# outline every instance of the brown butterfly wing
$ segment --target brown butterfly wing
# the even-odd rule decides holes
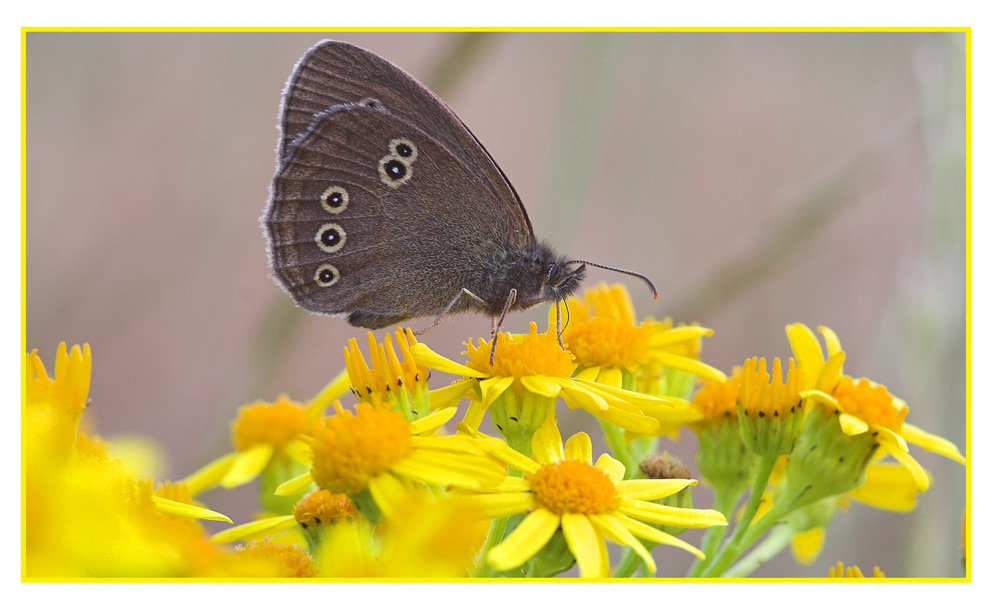
[[[531,224],[521,201],[507,178],[486,150],[453,111],[435,94],[400,68],[376,54],[345,42],[325,40],[310,49],[298,62],[286,86],[280,117],[281,134],[278,149],[279,163],[294,151],[296,139],[306,135],[319,113],[339,104],[364,102],[386,108],[395,116],[410,123],[434,138],[480,179],[496,200],[505,202],[501,207],[514,242],[528,243],[534,240]]]
[[[376,328],[416,316],[440,314],[462,287],[475,284],[489,266],[523,243],[511,226],[509,207],[516,205],[514,199],[498,199],[481,175],[435,136],[387,109],[342,103],[313,118],[307,131],[297,139],[273,180],[271,199],[263,217],[270,247],[272,268],[281,285],[297,303],[308,310],[324,314],[351,314],[351,323]],[[393,180],[392,169],[402,169],[404,178]],[[398,156],[412,146],[409,159]]]

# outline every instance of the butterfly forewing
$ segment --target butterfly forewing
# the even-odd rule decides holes
[[[449,107],[429,89],[390,62],[371,52],[348,43],[327,40],[321,42],[308,51],[297,64],[286,86],[280,118],[279,164],[291,155],[298,139],[304,137],[321,114],[329,108],[342,104],[366,103],[375,108],[384,108],[393,115],[414,125],[425,133],[429,133],[469,171],[477,175],[494,200],[504,200],[500,211],[510,217],[505,222],[512,230],[511,240],[526,243],[534,239],[530,223],[523,206],[509,182],[490,155]]]
[[[271,199],[265,216],[274,273],[295,301],[308,310],[325,314],[358,313],[370,327],[443,311],[452,297],[488,265],[484,260],[501,258],[507,250],[521,246],[512,218],[490,188],[449,149],[413,123],[385,109],[356,104],[340,104],[317,116],[289,152],[273,181]]]

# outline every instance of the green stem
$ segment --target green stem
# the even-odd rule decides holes
[[[758,510],[771,473],[777,459],[776,455],[761,456],[757,464],[757,468],[750,495],[736,529],[730,537],[725,546],[712,560],[709,566],[702,568],[701,576],[717,576],[742,553],[742,548],[745,537]],[[765,516],[771,514],[770,510]]]
[[[483,546],[473,563],[473,568],[470,574],[471,578],[483,578],[496,577],[497,573],[487,564],[487,553],[501,541],[506,532],[507,525],[509,517],[500,517],[492,520]]]
[[[705,531],[702,542],[701,549],[705,556],[704,560],[695,560],[688,572],[687,577],[699,577],[711,562],[718,551],[724,539],[727,530],[727,526],[714,526]],[[729,522],[731,521],[736,511],[737,503],[742,491],[733,489],[735,484],[729,484],[717,492],[715,503],[712,508],[724,514]]]
[[[795,500],[787,500],[774,505],[747,529],[740,539],[732,538],[703,576],[718,577],[728,570],[731,564],[751,546],[761,535],[787,515],[795,508],[794,504]]]
[[[726,577],[744,577],[752,573],[759,567],[771,559],[787,547],[795,533],[791,526],[786,524],[775,527],[768,536],[745,557],[730,568],[722,575]]]

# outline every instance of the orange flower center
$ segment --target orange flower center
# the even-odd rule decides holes
[[[246,546],[239,549],[237,555],[238,560],[248,571],[264,576],[299,578],[319,577],[319,572],[312,558],[306,552],[294,545],[280,545],[267,540],[249,541]]]
[[[873,386],[868,379],[864,378],[857,380],[844,376],[834,388],[832,396],[840,403],[843,412],[851,414],[870,424],[881,425],[899,434],[908,409],[897,410],[893,404],[892,395],[881,385]]]
[[[692,405],[701,410],[706,419],[715,418],[721,418],[725,416],[735,416],[735,410],[737,398],[739,392],[741,368],[734,367],[733,374],[723,383],[708,380],[704,381],[704,385],[697,391],[691,401]]]
[[[531,323],[528,334],[513,336],[508,333],[499,333],[493,364],[490,364],[491,343],[480,338],[478,346],[473,346],[472,341],[466,343],[469,360],[468,366],[479,371],[495,377],[518,377],[534,375],[569,378],[576,367],[573,361],[573,355],[560,347],[553,331],[538,335],[536,323]]]
[[[644,361],[643,357],[647,348],[648,340],[646,330],[627,321],[613,318],[597,317],[580,321],[574,320],[563,336],[565,343],[583,366],[597,365],[624,368],[631,368]]]
[[[541,467],[531,479],[531,488],[538,503],[555,514],[571,513],[600,514],[615,510],[619,506],[615,485],[604,471],[581,461],[569,459]]]
[[[410,426],[401,413],[382,408],[375,408],[364,402],[357,406],[357,416],[345,410],[323,420],[311,433],[310,438],[313,454],[312,476],[319,487],[335,492],[354,494],[364,489],[370,479],[388,470],[409,453],[411,446]]]
[[[239,450],[245,450],[255,445],[264,443],[280,448],[304,431],[307,419],[307,410],[302,406],[289,400],[287,396],[281,395],[275,403],[258,402],[241,408],[233,427],[234,445]]]
[[[325,524],[339,519],[354,518],[357,514],[357,510],[346,494],[340,493],[334,493],[321,488],[306,495],[296,503],[293,509],[293,515],[298,523],[305,527],[317,524]]]

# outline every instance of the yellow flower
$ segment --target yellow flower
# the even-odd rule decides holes
[[[234,576],[268,578],[313,578],[318,576],[319,572],[311,556],[297,546],[278,544],[265,539],[248,542],[246,546],[238,548],[234,566]]]
[[[397,356],[390,334],[385,336],[384,344],[379,344],[371,332],[367,334],[369,357],[372,363],[369,367],[356,341],[351,339],[348,347],[343,348],[352,391],[359,401],[367,402],[377,407],[386,406],[401,412],[411,421],[427,415],[429,410],[452,405],[453,393],[447,389],[429,392],[427,384],[428,369],[414,360],[411,350],[418,343],[411,329],[396,328],[395,337],[401,356]]]
[[[76,430],[85,405],[90,378],[90,348],[74,347],[68,355],[64,344],[57,355],[54,378],[49,378],[36,352],[27,355],[26,401],[24,405],[25,469],[25,572],[27,577],[78,577],[93,576],[116,577],[193,576],[210,573],[224,561],[225,555],[208,542],[200,526],[190,518],[204,518],[229,521],[225,516],[191,503],[189,490],[181,484],[162,484],[155,489],[150,481],[136,482],[120,461],[109,458],[101,442]]]
[[[195,496],[213,487],[233,488],[250,482],[270,467],[282,482],[301,473],[301,469],[308,466],[308,447],[299,436],[306,431],[310,418],[310,408],[290,400],[286,395],[280,395],[275,402],[258,401],[241,408],[233,425],[233,443],[236,450],[218,458],[183,479]]]
[[[801,424],[803,410],[801,400],[802,381],[793,359],[789,361],[787,377],[783,382],[780,359],[775,357],[770,377],[766,370],[766,360],[755,358],[746,360],[741,372],[737,412],[739,420],[741,438],[750,449],[761,455],[779,456],[790,453],[796,442]]]
[[[859,567],[855,566],[847,567],[844,566],[843,562],[838,562],[835,567],[831,567],[828,572],[828,578],[865,578]],[[875,566],[873,572],[873,578],[885,578],[885,575],[878,566]]]
[[[473,559],[485,540],[488,524],[478,512],[469,509],[452,499],[432,500],[423,492],[406,492],[397,497],[394,509],[406,516],[380,524],[374,531],[362,521],[354,521],[323,528],[319,551],[315,554],[323,577],[338,578],[384,577],[389,578],[455,578],[468,576]]]
[[[263,518],[226,529],[212,536],[210,540],[217,543],[254,539],[262,535],[273,534],[297,525],[304,531],[306,540],[316,540],[313,532],[335,523],[360,519],[360,515],[348,496],[343,493],[334,493],[324,489],[319,489],[305,495],[294,505],[291,514]]]
[[[416,360],[429,367],[468,377],[465,382],[454,385],[457,392],[477,384],[482,400],[474,401],[464,420],[463,428],[476,430],[486,410],[490,409],[495,426],[508,438],[514,433],[527,438],[519,443],[530,443],[530,437],[553,410],[556,398],[561,395],[571,409],[582,408],[601,420],[647,436],[656,433],[660,425],[648,412],[674,408],[667,400],[617,388],[586,378],[571,376],[576,368],[571,352],[561,349],[552,327],[544,334],[537,333],[537,326],[533,322],[527,335],[498,334],[494,360],[490,363],[491,344],[482,338],[477,345],[467,342],[469,365],[462,365],[438,355],[422,344],[411,348]]]
[[[578,433],[567,440],[564,449],[554,416],[550,416],[536,433],[533,440],[534,460],[506,447],[499,447],[491,454],[525,473],[525,478],[508,477],[495,492],[462,497],[456,499],[495,518],[528,513],[515,530],[486,554],[489,566],[498,571],[515,569],[534,557],[560,530],[570,551],[580,565],[582,577],[606,577],[610,573],[605,538],[629,547],[643,559],[650,571],[655,571],[655,563],[640,539],[680,547],[699,557],[704,557],[698,549],[650,525],[655,524],[687,528],[726,525],[725,517],[716,511],[668,507],[651,501],[674,494],[698,482],[688,479],[623,479],[624,465],[604,453],[593,465],[591,442],[586,433]]]
[[[879,450],[887,452],[908,470],[917,493],[925,491],[930,483],[927,473],[909,453],[907,443],[913,443],[961,463],[965,465],[965,459],[954,444],[905,422],[908,408],[904,402],[890,394],[885,388],[864,378],[857,379],[844,375],[842,370],[845,354],[835,333],[824,326],[818,329],[825,339],[827,356],[824,360],[819,342],[811,331],[804,324],[796,323],[786,327],[789,340],[802,374],[805,388],[801,396],[822,406],[828,414],[836,416],[843,434],[852,437],[870,433]]]
[[[668,392],[654,389],[654,385],[666,388],[666,370],[680,371],[718,381],[726,379],[724,374],[699,360],[701,337],[713,334],[711,329],[694,326],[673,327],[672,321],[659,322],[650,320],[638,325],[631,299],[623,284],[610,286],[601,282],[596,288],[587,289],[582,296],[570,298],[566,301],[568,321],[561,338],[575,356],[580,369],[577,376],[595,379],[616,387],[673,397],[687,397],[686,392]],[[550,327],[554,318],[556,309],[554,305],[550,312]]]
[[[336,404],[337,414],[324,419],[312,428],[305,438],[311,449],[311,471],[281,485],[276,492],[281,495],[295,494],[313,482],[319,487],[335,493],[342,492],[348,494],[365,516],[374,521],[379,521],[379,512],[390,519],[401,514],[393,512],[394,498],[415,484],[424,483],[450,487],[480,490],[495,486],[504,476],[504,468],[484,454],[481,441],[465,436],[430,436],[455,414],[455,408],[446,408],[410,423],[399,412],[362,403],[357,406],[355,415]]]

